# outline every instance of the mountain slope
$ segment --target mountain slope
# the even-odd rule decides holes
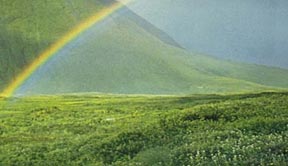
[[[38,70],[17,93],[20,94],[42,94],[86,92],[120,93],[131,94],[168,94],[201,93],[240,92],[262,90],[267,90],[270,86],[287,87],[287,74],[286,70],[277,69],[259,66],[231,63],[226,61],[222,61],[203,55],[191,54],[182,49],[166,43],[153,33],[137,23],[129,10],[125,9],[113,15],[100,24],[96,25],[64,48],[49,62]],[[263,80],[257,77],[261,72],[265,72]]]
[[[261,66],[233,63],[212,58],[204,55],[192,54],[182,49],[171,37],[128,9],[124,8],[102,22],[96,25],[59,51],[48,63],[35,72],[17,92],[17,94],[43,94],[89,92],[144,94],[171,94],[194,93],[242,92],[272,89],[280,87],[288,87],[288,75],[286,70]],[[33,4],[39,7],[39,9],[20,19],[21,23],[15,30],[9,28],[14,22],[2,24],[1,33],[7,36],[2,38],[2,42],[7,44],[1,50],[1,59],[2,87],[26,65],[33,60],[39,51],[58,38],[64,31],[81,19],[76,19],[79,15],[74,9],[83,15],[88,16],[90,12],[85,10],[88,5],[93,13],[113,1],[95,1],[89,0],[81,2],[77,1],[62,0],[62,1],[52,1]],[[51,23],[50,17],[43,17],[49,14],[60,14],[48,11],[60,7],[65,7],[59,20],[49,27]],[[12,15],[19,15],[17,9]],[[32,20],[38,20],[31,24],[27,23]],[[10,33],[2,33],[8,29]],[[37,24],[39,28],[33,29]],[[18,7],[12,6],[13,9]]]

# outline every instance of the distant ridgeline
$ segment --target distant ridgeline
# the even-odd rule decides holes
[[[94,26],[81,35],[74,41],[70,42],[64,50],[56,53],[54,58],[32,75],[16,94],[44,94],[90,92],[136,94],[171,94],[237,92],[272,90],[280,88],[288,88],[288,71],[283,69],[237,63],[220,60],[204,55],[194,54],[185,50],[167,34],[124,6],[104,21],[100,26]],[[4,89],[22,70],[36,58],[38,54],[83,20],[114,2],[113,0],[56,0],[44,1],[32,0],[22,1],[14,0],[6,1],[2,0],[0,10],[1,17],[0,70],[0,89]]]

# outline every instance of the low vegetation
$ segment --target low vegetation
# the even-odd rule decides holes
[[[288,165],[288,93],[260,93],[258,94],[226,95],[165,96],[145,96],[83,95],[44,96],[5,99],[0,99],[0,165],[110,165],[141,165],[145,166],[158,165]]]

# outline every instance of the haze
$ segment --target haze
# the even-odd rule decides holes
[[[288,1],[284,0],[217,0],[173,0],[139,0],[129,6],[133,10],[146,19],[158,27],[166,32],[184,47],[192,51],[216,56],[221,58],[246,62],[288,68],[288,59],[287,55],[288,49]]]

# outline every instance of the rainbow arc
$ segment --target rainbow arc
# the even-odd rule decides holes
[[[7,97],[11,97],[18,88],[36,71],[39,67],[43,65],[60,50],[66,45],[70,42],[72,41],[83,32],[99,22],[100,22],[110,15],[115,12],[129,3],[130,3],[134,0],[123,0],[120,2],[116,2],[112,4],[108,7],[103,9],[90,17],[71,30],[45,50],[29,65],[9,84],[3,91],[0,95],[1,96]]]

